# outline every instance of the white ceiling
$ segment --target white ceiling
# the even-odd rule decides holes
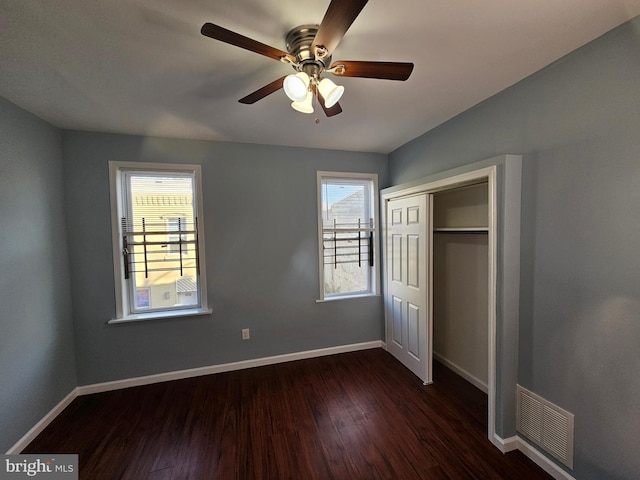
[[[536,71],[640,13],[640,0],[370,0],[333,54],[335,60],[406,61],[416,64],[411,78],[405,82],[352,78],[333,78],[347,89],[340,103],[345,112],[328,120],[321,111],[309,116],[293,111],[281,90],[252,105],[239,104],[237,100],[291,71],[291,67],[257,54],[200,35],[201,24],[209,21],[285,51],[284,35],[296,25],[321,22],[330,0],[123,0],[101,1],[79,0],[1,0],[0,5],[0,95],[60,128],[387,153]]]

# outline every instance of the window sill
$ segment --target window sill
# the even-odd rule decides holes
[[[194,316],[202,316],[212,314],[212,309],[194,308],[192,309],[174,310],[170,311],[146,313],[142,314],[134,314],[112,319],[107,322],[109,324],[128,323],[141,321],[176,318]]]
[[[323,303],[343,300],[356,299],[366,298],[373,297],[379,297],[382,295],[378,294],[367,293],[365,294],[361,294],[349,295],[330,297],[325,298],[316,300],[316,303]]]

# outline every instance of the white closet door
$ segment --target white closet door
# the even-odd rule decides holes
[[[388,351],[415,374],[425,383],[432,383],[432,356],[430,288],[428,284],[430,268],[429,263],[430,253],[431,195],[422,194],[415,196],[389,200],[386,212],[386,287],[385,297],[386,319],[386,343]]]

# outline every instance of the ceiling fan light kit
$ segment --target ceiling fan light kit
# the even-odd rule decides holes
[[[325,100],[325,106],[330,109],[333,106],[339,101],[343,94],[345,90],[343,86],[337,85],[328,78],[324,78],[319,82],[318,87],[319,92]]]
[[[309,114],[313,113],[314,111],[312,103],[313,101],[313,95],[311,91],[308,91],[306,97],[303,101],[296,101],[291,104],[292,108],[302,113]]]
[[[239,100],[240,103],[251,104],[282,88],[287,96],[292,101],[291,108],[304,113],[313,113],[313,96],[317,97],[318,101],[328,118],[342,112],[339,102],[345,90],[343,86],[337,85],[329,79],[321,77],[324,72],[339,76],[407,81],[413,69],[413,63],[353,61],[338,61],[331,64],[332,54],[348,29],[369,0],[332,0],[320,25],[301,25],[291,30],[286,37],[286,52],[264,44],[211,23],[205,23],[200,31],[203,35],[274,59],[292,66],[297,73],[285,76],[276,80]]]
[[[294,102],[301,102],[305,100],[307,96],[307,92],[309,92],[310,78],[305,72],[300,72],[296,74],[289,75],[285,78],[283,87],[286,95]]]

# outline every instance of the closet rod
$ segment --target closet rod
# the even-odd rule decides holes
[[[432,233],[489,233],[489,227],[444,227],[442,228],[434,228]]]

